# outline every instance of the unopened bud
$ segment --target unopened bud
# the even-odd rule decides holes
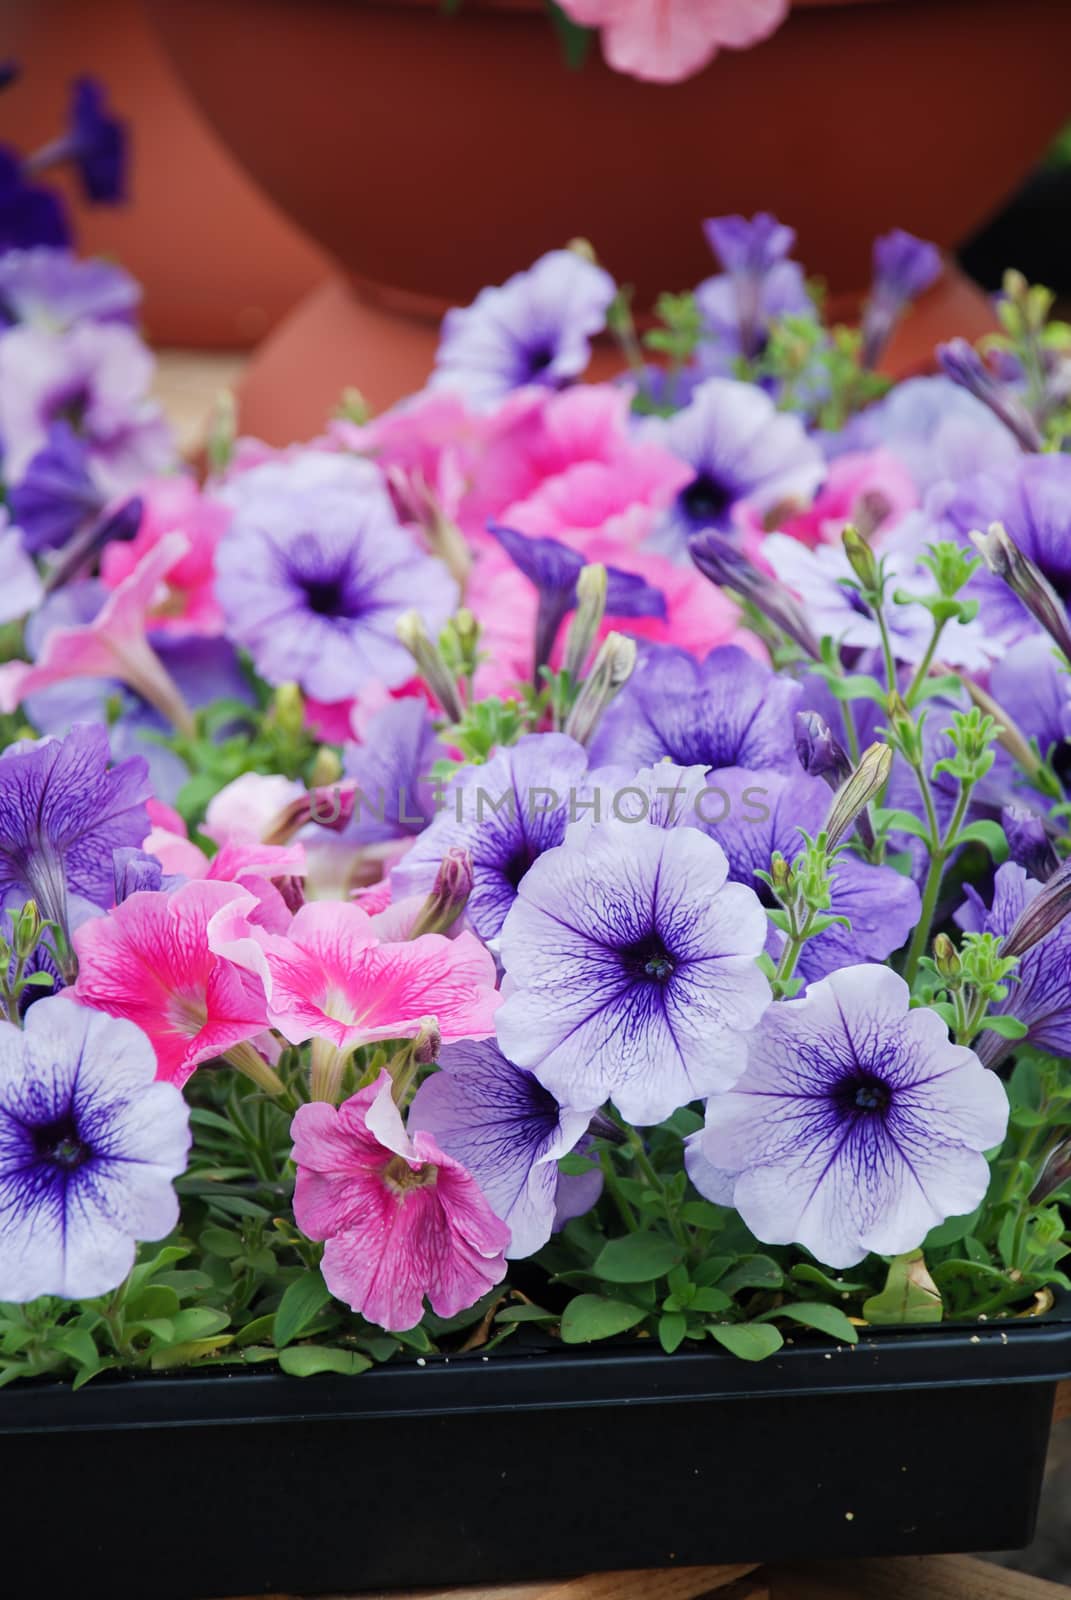
[[[770,867],[770,876],[774,891],[780,898],[789,890],[791,879],[791,866],[787,860],[781,852],[774,852],[771,858]]]
[[[601,564],[596,563],[583,566],[577,580],[577,609],[568,629],[563,665],[573,681],[579,680],[596,638],[605,613],[608,581],[606,567]]]
[[[962,968],[958,951],[948,935],[942,932],[936,935],[933,941],[933,958],[937,972],[945,981],[951,983],[959,978]]]
[[[314,758],[310,774],[310,787],[321,788],[338,782],[342,774],[342,764],[338,753],[328,746],[322,745],[318,749]]]
[[[472,858],[468,851],[459,847],[450,847],[441,861],[432,890],[412,927],[410,937],[415,938],[428,933],[444,934],[451,928],[464,910],[472,890],[473,880]]]
[[[946,376],[986,406],[1011,432],[1024,450],[1034,453],[1041,450],[1043,441],[1035,421],[1015,391],[994,376],[968,341],[962,338],[956,338],[936,348],[937,359]]]
[[[592,264],[598,265],[596,252],[590,241],[583,237],[573,237],[566,245],[567,250]]]
[[[835,790],[850,777],[852,769],[849,755],[836,739],[824,719],[815,711],[796,712],[794,719],[794,737],[797,756],[804,771],[810,776],[824,779]]]
[[[1054,641],[1067,659],[1071,661],[1071,624],[1062,600],[1035,563],[1021,552],[1001,523],[992,523],[986,535],[974,530],[970,536],[990,571],[1004,581]]]
[[[1071,910],[1071,862],[1064,862],[1050,878],[1033,900],[1024,908],[1001,945],[1001,957],[1020,957],[1055,930]]]
[[[872,800],[879,795],[887,783],[892,765],[893,751],[887,744],[876,742],[864,752],[858,765],[834,797],[825,828],[828,840],[827,847],[831,853],[855,824]]]
[[[442,1035],[438,1024],[434,1016],[422,1020],[419,1031],[412,1041],[411,1055],[415,1064],[421,1066],[433,1064],[438,1058],[442,1044]]]
[[[293,681],[281,685],[275,690],[272,706],[272,719],[282,731],[292,735],[298,735],[304,727],[305,713],[304,699],[300,687]]]
[[[590,671],[566,721],[564,732],[582,745],[587,745],[607,708],[631,675],[636,663],[637,651],[635,639],[612,631],[603,640]]]
[[[1001,811],[1001,822],[1008,844],[1011,860],[1025,869],[1029,876],[1042,883],[1047,882],[1059,868],[1060,862],[1052,843],[1044,819],[1026,807],[1010,804]]]
[[[788,588],[770,575],[762,572],[737,549],[730,539],[712,530],[708,530],[694,536],[689,542],[689,552],[698,570],[716,586],[731,590],[753,606],[798,646],[802,652],[816,660],[820,659],[820,648],[802,607]]]
[[[456,684],[451,678],[439,654],[428,635],[422,619],[417,611],[410,610],[398,618],[395,627],[397,637],[413,658],[422,677],[447,716],[455,723],[463,719],[464,709]]]
[[[879,564],[872,548],[862,536],[854,525],[848,524],[842,532],[842,543],[851,568],[861,585],[865,594],[872,595],[878,592],[881,582]]]
[[[923,750],[920,732],[902,697],[896,690],[887,695],[886,704],[890,728],[897,744],[911,765],[918,767],[923,758]]]
[[[263,842],[273,845],[284,845],[311,822],[334,832],[342,832],[352,819],[359,787],[354,780],[348,780],[310,789],[282,809],[264,831]]]
[[[13,941],[16,958],[27,959],[36,948],[40,940],[42,932],[42,923],[36,903],[32,899],[25,902],[15,917],[13,931],[14,937]]]

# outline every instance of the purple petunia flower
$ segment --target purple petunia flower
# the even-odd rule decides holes
[[[539,597],[535,634],[534,662],[537,669],[549,660],[561,623],[577,603],[577,581],[586,563],[582,555],[554,538],[529,536],[503,526],[493,525],[489,530],[515,565],[536,587]],[[615,617],[666,617],[665,594],[638,575],[608,565],[605,611]]]
[[[708,242],[725,271],[702,282],[694,294],[708,334],[716,341],[716,350],[702,353],[705,360],[712,356],[727,375],[737,357],[753,358],[764,350],[772,321],[785,314],[815,318],[817,313],[800,264],[787,258],[795,242],[795,232],[765,212],[750,219],[737,215],[707,220],[703,227]]]
[[[34,552],[63,546],[89,520],[99,515],[105,505],[105,497],[94,482],[89,466],[89,448],[67,421],[56,421],[49,427],[45,443],[30,460],[20,481],[12,485],[8,497],[12,517],[23,531],[28,549]]]
[[[1006,981],[1007,998],[990,1006],[993,1012],[1014,1017],[1028,1028],[1022,1043],[1062,1056],[1071,1055],[1071,924],[1065,919],[1021,956],[1018,966]],[[991,907],[987,907],[975,888],[965,884],[966,900],[954,918],[964,930],[1006,936],[1022,913],[1042,892],[1043,885],[1027,875],[1023,867],[1008,861],[996,870]],[[994,1033],[983,1032],[978,1043],[979,1054],[992,1066],[1015,1046]]]
[[[429,387],[463,394],[473,404],[492,407],[514,389],[530,384],[556,388],[580,376],[588,364],[591,339],[603,329],[616,288],[608,273],[572,250],[556,250],[543,255],[529,270],[514,275],[504,285],[484,288],[470,306],[450,309],[443,320],[441,338]]]
[[[37,569],[28,552],[23,532],[20,528],[5,525],[3,511],[0,507],[0,624],[16,620],[28,615],[43,600],[43,589]]]
[[[1071,779],[1071,678],[1061,664],[1051,638],[1047,634],[1031,633],[1008,648],[1002,658],[993,664],[989,679],[989,691],[1027,739],[1036,739],[1042,756],[1050,756],[1059,777],[1065,781]]]
[[[133,324],[141,298],[140,284],[119,266],[102,259],[80,259],[67,250],[41,247],[23,250],[10,250],[0,256],[0,323],[27,323],[57,332],[84,320]]]
[[[121,324],[86,321],[58,333],[29,325],[11,328],[0,340],[0,436],[4,441],[6,478],[14,482],[20,480],[35,455],[49,442],[52,425],[66,420],[87,443],[95,478],[108,498],[130,492],[147,476],[169,467],[175,455],[170,431],[158,405],[147,396],[153,375],[153,357],[132,329]]]
[[[359,791],[352,820],[345,830],[346,839],[366,846],[421,833],[434,820],[435,806],[431,773],[435,762],[447,753],[438,741],[426,702],[421,698],[403,698],[389,703],[370,720],[363,743],[346,745],[343,755],[344,776],[356,783]]]
[[[942,268],[940,253],[934,245],[899,228],[875,240],[873,250],[873,283],[864,311],[862,324],[863,342],[862,358],[865,365],[874,366],[885,347],[898,320],[908,305],[932,285],[941,274]]]
[[[51,738],[11,745],[0,757],[0,902],[34,898],[44,918],[68,925],[68,895],[77,896],[100,908],[112,905],[114,849],[140,845],[150,828],[145,802],[149,795],[146,762],[136,756],[109,770],[108,733],[104,726],[78,725],[63,741]]]
[[[507,976],[507,998],[495,1016],[499,1044],[512,1061],[531,1070],[560,1103],[589,1113],[611,1098],[623,1116],[636,1124],[655,1124],[689,1101],[731,1086],[746,1061],[742,1035],[755,1025],[770,999],[769,984],[755,962],[766,936],[766,916],[751,889],[727,882],[729,864],[719,845],[694,828],[665,829],[645,823],[610,821],[543,855],[526,874],[501,932],[501,957]]]
[[[109,111],[105,88],[95,79],[83,75],[72,83],[67,132],[38,151],[24,163],[24,171],[31,173],[69,162],[74,166],[87,200],[94,204],[115,204],[124,201],[128,142],[125,124]]]
[[[510,1227],[512,1236],[507,1259],[523,1258],[542,1248],[554,1230],[559,1182],[557,1159],[573,1150],[588,1128],[589,1114],[565,1109],[532,1073],[510,1062],[491,1040],[457,1042],[442,1047],[438,1072],[425,1080],[414,1099],[408,1118],[408,1129],[431,1132],[438,1146],[472,1174],[496,1215]]]
[[[235,641],[249,650],[259,673],[273,684],[295,681],[312,697],[328,702],[354,697],[370,679],[392,688],[411,675],[413,661],[394,633],[397,620],[415,608],[434,637],[456,605],[458,590],[443,564],[420,550],[410,534],[400,526],[376,468],[366,461],[309,449],[292,458],[271,460],[231,479],[218,494],[235,512],[217,553],[218,594]]]
[[[828,436],[826,442],[831,454],[884,448],[905,465],[922,495],[937,483],[955,481],[1018,459],[1020,452],[1016,441],[986,406],[946,377],[918,377],[895,385],[889,394],[856,416],[839,435]]]
[[[942,1220],[971,1212],[985,1197],[990,1171],[983,1153],[1003,1140],[1008,1116],[1007,1098],[998,1077],[984,1069],[973,1051],[952,1044],[940,1016],[925,1007],[909,1011],[909,990],[901,978],[883,965],[860,965],[844,969],[811,986],[803,998],[771,1005],[748,1041],[747,1071],[727,1093],[708,1100],[706,1128],[689,1140],[685,1161],[696,1188],[722,1204],[732,1202],[756,1238],[771,1244],[799,1243],[829,1267],[851,1267],[872,1251],[888,1256],[912,1250]]]
[[[171,1181],[185,1170],[190,1143],[189,1114],[181,1093],[170,1083],[155,1082],[156,1058],[149,1040],[137,1027],[57,996],[31,1006],[22,1031],[8,1023],[0,1025],[0,1299],[24,1303],[45,1294],[74,1298],[97,1297],[120,1284],[134,1263],[136,1241],[162,1239],[176,1225],[180,1208]]]
[[[701,662],[676,647],[651,645],[643,650],[634,673],[602,718],[591,745],[591,765],[643,766],[667,757],[681,766],[723,767],[740,766],[758,770],[791,770],[796,764],[792,718],[801,689],[787,677],[780,677],[736,646],[719,646]]]
[[[69,245],[71,235],[66,213],[60,198],[49,189],[27,182],[19,153],[0,145],[0,255],[7,251],[30,249],[39,246],[61,249]]]
[[[526,873],[542,853],[560,844],[586,784],[588,762],[584,748],[564,734],[550,733],[523,736],[516,744],[499,750],[486,764],[463,768],[450,782],[442,798],[442,809],[391,874],[396,896],[431,892],[441,860],[451,846],[469,851],[474,882],[466,911],[474,929],[484,940],[497,937]]]
[[[695,470],[695,477],[680,493],[665,514],[658,541],[678,551],[684,548],[692,535],[710,528],[727,531],[732,527],[732,507],[745,499],[762,511],[786,502],[809,503],[825,474],[825,462],[820,447],[808,437],[800,418],[777,411],[773,401],[761,388],[724,378],[710,378],[696,389],[689,404],[669,420],[649,423],[650,433]]]

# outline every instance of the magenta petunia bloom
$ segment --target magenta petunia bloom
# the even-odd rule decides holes
[[[472,1176],[459,1163],[443,1153],[429,1132],[407,1133],[392,1095],[392,1079],[383,1071],[378,1080],[336,1108],[320,1101],[299,1107],[292,1124],[297,1172],[293,1209],[298,1226],[312,1239],[326,1241],[322,1264],[323,1277],[332,1294],[376,1324],[390,1331],[405,1331],[420,1322],[425,1295],[438,1316],[452,1317],[472,1304],[503,1278],[510,1230],[494,1213]]]
[[[190,546],[165,572],[166,600],[154,607],[153,628],[181,634],[217,634],[223,631],[223,616],[215,594],[215,553],[220,540],[231,518],[228,508],[200,491],[192,475],[181,473],[145,481],[138,489],[143,512],[134,538],[106,544],[101,557],[101,578],[110,591],[132,576],[142,559],[172,531],[184,534]]]
[[[495,989],[495,967],[491,956],[471,933],[463,933],[453,940],[434,933],[399,942],[382,941],[371,917],[354,903],[318,901],[301,906],[284,936],[258,925],[252,914],[257,903],[249,896],[226,905],[210,931],[211,948],[259,977],[266,995],[270,1021],[292,1044],[321,1036],[345,1051],[372,1040],[415,1037],[429,1018],[434,1018],[444,1039],[484,1037],[493,1032],[493,1017],[500,998]]]
[[[769,984],[756,963],[766,936],[766,914],[751,888],[728,882],[728,862],[721,847],[694,827],[663,828],[644,821],[609,821],[541,855],[522,878],[515,901],[503,925],[500,945],[509,991],[496,1019],[499,1044],[511,1061],[530,1070],[563,1106],[593,1112],[609,1098],[631,1123],[656,1124],[689,1101],[731,1086],[746,1064],[744,1034],[755,1025],[770,1000]]]
[[[769,36],[787,16],[788,0],[562,0],[562,9],[577,23],[601,28],[602,51],[608,64],[615,70],[653,83],[675,83],[693,75],[713,60],[720,48],[748,48]]]
[[[180,1209],[171,1181],[185,1170],[190,1140],[188,1108],[175,1087],[154,1081],[155,1062],[149,1040],[130,1022],[108,1018],[59,996],[40,1000],[27,1013],[24,1030],[0,1022],[0,1300],[25,1302],[46,1294],[74,1298],[102,1295],[121,1283],[134,1263],[136,1241],[162,1239],[176,1226]]]
[[[882,965],[847,967],[811,985],[801,999],[772,1004],[748,1041],[748,1066],[733,1088],[708,1100],[706,1128],[689,1141],[686,1165],[697,1188],[718,1204],[733,1204],[757,1238],[771,1244],[799,1243],[829,1267],[851,1267],[871,1251],[892,1256],[916,1248],[934,1226],[951,1216],[967,1215],[984,1200],[990,1172],[983,1152],[1001,1144],[1009,1110],[1003,1086],[971,1050],[951,1044],[945,1023],[930,1008],[909,1009],[910,992],[901,977]]]
[[[199,879],[171,893],[135,892],[107,915],[84,923],[73,936],[80,967],[75,992],[87,1006],[136,1022],[148,1036],[156,1052],[158,1078],[183,1086],[198,1064],[258,1035],[268,1026],[263,990],[258,978],[209,949],[208,924],[213,916],[235,899],[252,904],[255,898],[236,884]]]

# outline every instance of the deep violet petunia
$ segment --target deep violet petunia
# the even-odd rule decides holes
[[[41,246],[60,249],[70,244],[70,228],[65,209],[59,196],[49,188],[28,181],[19,153],[7,146],[0,144],[0,256],[12,250],[25,250]]]
[[[472,861],[473,887],[466,911],[473,927],[483,940],[496,938],[526,872],[544,851],[560,844],[584,786],[588,763],[584,748],[562,733],[524,735],[515,745],[501,749],[485,764],[463,768],[451,779],[444,792],[439,813],[391,874],[396,897],[430,892],[443,857],[451,847],[468,850]]]
[[[771,321],[786,314],[816,318],[817,311],[800,264],[788,258],[795,241],[795,232],[767,213],[757,213],[752,219],[733,214],[705,221],[703,233],[724,270],[700,284],[694,294],[708,335],[715,342],[711,355],[727,376],[731,372],[734,359],[758,355],[766,345]],[[705,349],[700,356],[710,364]]]
[[[325,1241],[321,1272],[332,1294],[382,1328],[402,1332],[418,1324],[423,1313],[425,1295],[438,1316],[451,1317],[468,1307],[503,1278],[510,1230],[495,1214],[474,1179],[461,1164],[443,1152],[428,1131],[407,1132],[393,1098],[391,1077],[386,1072],[337,1108],[321,1101],[300,1106],[292,1123],[293,1157],[297,1170],[294,1199],[295,1220],[308,1238]]]
[[[93,204],[118,204],[125,198],[128,140],[126,124],[110,111],[104,86],[91,76],[80,76],[71,83],[67,131],[26,161],[27,172],[37,172],[56,165],[70,163],[76,171],[86,200]]]
[[[591,338],[601,331],[616,290],[610,275],[574,250],[554,250],[540,257],[529,270],[514,275],[504,284],[483,289],[470,306],[450,309],[445,317],[430,388],[457,392],[477,406],[492,406],[514,390],[531,384],[557,388],[581,375],[589,360]]]
[[[448,618],[457,599],[457,586],[441,562],[422,553],[411,534],[400,526],[376,468],[367,462],[310,448],[285,459],[272,459],[233,478],[218,491],[234,516],[216,551],[217,591],[233,641],[249,650],[259,673],[272,683],[295,681],[312,697],[328,702],[352,697],[374,679],[394,687],[412,675],[412,659],[396,637],[395,624],[404,613],[415,608],[434,637]]]
[[[766,916],[751,889],[728,882],[728,862],[720,846],[698,830],[610,820],[592,829],[581,839],[545,852],[526,874],[502,930],[500,948],[508,995],[496,1018],[498,1042],[508,1058],[532,1071],[561,1104],[591,1112],[610,1098],[624,1117],[637,1124],[657,1123],[693,1099],[728,1088],[745,1066],[743,1034],[756,1023],[771,998],[768,983],[756,963],[766,935]]]
[[[460,1161],[475,1179],[494,1211],[512,1230],[506,1257],[513,1259],[529,1256],[546,1243],[555,1225],[559,1181],[558,1158],[572,1151],[587,1130],[588,1114],[567,1110],[531,1073],[508,1060],[492,1040],[445,1045],[438,1058],[439,1070],[421,1084],[408,1115],[409,1131],[427,1130],[446,1153]]]
[[[44,443],[30,459],[20,480],[13,485],[7,496],[12,517],[22,530],[29,550],[33,552],[61,547],[86,523],[100,514],[105,504],[105,496],[94,480],[90,467],[90,448],[66,420],[58,420],[49,426]]]
[[[138,1028],[58,997],[42,999],[28,1010],[23,1029],[0,1023],[0,1300],[26,1302],[47,1294],[72,1299],[100,1296],[120,1284],[134,1264],[136,1241],[162,1239],[178,1224],[179,1206],[171,1181],[185,1170],[190,1142],[189,1113],[180,1093],[172,1085],[154,1082],[155,1063],[150,1043]]]
[[[1066,919],[1020,957],[1019,964],[1006,982],[1007,998],[989,1007],[994,1013],[1014,1017],[1028,1028],[1022,1043],[1061,1057],[1071,1055],[1071,924]],[[998,867],[989,908],[973,886],[965,885],[966,901],[956,914],[956,921],[964,930],[990,933],[1004,939],[1022,913],[1040,894],[1043,886],[1012,861]],[[976,1048],[989,1065],[1008,1053],[1013,1044],[994,1033],[982,1032]]]
[[[909,1010],[909,990],[900,976],[879,964],[848,967],[810,986],[802,998],[771,1005],[748,1040],[747,1069],[731,1089],[708,1100],[706,1128],[689,1139],[685,1161],[695,1186],[718,1203],[732,1203],[754,1235],[766,1244],[801,1244],[828,1267],[851,1267],[872,1251],[889,1257],[916,1248],[937,1223],[975,1210],[985,1196],[991,1174],[983,1152],[1002,1142],[1009,1111],[1004,1087],[971,1050],[951,1044],[942,1018],[926,1007]]]
[[[684,550],[691,535],[710,529],[730,531],[733,507],[746,500],[763,512],[788,501],[807,505],[824,477],[825,465],[820,447],[809,438],[799,418],[776,410],[773,400],[758,387],[726,378],[710,378],[696,389],[689,404],[667,421],[649,423],[651,434],[692,467],[694,474],[663,517],[659,541],[668,548]]]
[[[907,307],[937,280],[942,270],[941,256],[936,246],[901,229],[895,229],[875,239],[873,250],[873,282],[863,313],[862,327],[863,343],[862,357],[865,365],[874,366],[881,355],[899,319]]]
[[[390,701],[368,722],[361,744],[348,743],[343,750],[343,771],[346,778],[356,783],[358,791],[352,820],[345,829],[345,837],[363,847],[420,834],[435,817],[434,788],[431,775],[435,762],[444,756],[424,698],[409,697]]]
[[[666,757],[682,766],[700,765],[706,768],[740,766],[758,770],[791,770],[795,763],[792,718],[801,690],[789,678],[777,675],[735,645],[717,647],[702,662],[674,647],[653,645],[644,648],[631,678],[604,715],[590,747],[592,765],[642,766]]]
[[[44,918],[67,926],[69,895],[102,907],[110,906],[113,889],[112,851],[123,846],[139,846],[149,828],[145,803],[149,793],[146,763],[137,756],[109,769],[108,734],[104,726],[78,725],[62,740],[50,738],[10,746],[0,757],[0,901],[34,898]]]

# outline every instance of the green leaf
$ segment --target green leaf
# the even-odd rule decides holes
[[[926,1237],[922,1246],[922,1252],[956,1243],[971,1233],[983,1209],[981,1205],[968,1215],[947,1218],[944,1222],[934,1227]]]
[[[170,1318],[179,1310],[180,1302],[178,1293],[172,1288],[160,1283],[153,1283],[127,1301],[123,1309],[125,1317],[129,1320],[143,1320],[147,1318]]]
[[[1008,859],[1008,846],[1006,837],[1002,828],[997,822],[989,820],[978,820],[959,830],[955,843],[959,844],[975,842],[980,843],[988,849],[995,862],[1002,863]]]
[[[686,1202],[681,1208],[680,1215],[683,1222],[690,1226],[706,1231],[715,1231],[721,1229],[726,1219],[726,1210],[703,1200]]]
[[[344,1375],[355,1375],[367,1370],[372,1366],[372,1362],[366,1357],[356,1352],[316,1345],[296,1345],[279,1350],[279,1364],[283,1371],[293,1376],[306,1377],[328,1372]]]
[[[190,1364],[205,1356],[209,1356],[233,1342],[233,1336],[220,1334],[167,1346],[154,1352],[151,1358],[151,1366],[153,1370],[164,1370],[174,1367]]]
[[[830,692],[835,699],[842,701],[852,701],[862,699],[872,700],[885,710],[888,698],[887,690],[871,675],[850,675],[843,678],[832,674],[826,680]]]
[[[591,1159],[574,1151],[567,1154],[558,1160],[558,1170],[566,1176],[584,1176],[590,1174],[593,1170],[593,1164]]]
[[[627,1302],[584,1293],[570,1301],[564,1312],[561,1323],[561,1337],[565,1344],[579,1344],[609,1338],[629,1330],[643,1320],[646,1314],[643,1308]]]
[[[289,1285],[285,1291],[275,1315],[273,1336],[276,1347],[281,1349],[287,1345],[306,1328],[331,1297],[319,1269],[309,1272]]]
[[[885,1286],[881,1292],[865,1301],[862,1310],[863,1317],[874,1325],[936,1323],[943,1319],[943,1307],[939,1291],[927,1270],[922,1250],[916,1250],[893,1259],[889,1266]]]
[[[645,1234],[637,1233],[609,1241],[600,1252],[593,1265],[593,1273],[603,1280],[614,1283],[637,1283],[650,1282],[663,1276],[680,1261],[682,1252],[673,1241],[661,1235],[652,1233]]]
[[[770,1324],[753,1323],[743,1325],[721,1324],[708,1324],[707,1331],[710,1337],[739,1359],[754,1361],[762,1360],[774,1354],[782,1348],[784,1341],[779,1331]]]
[[[494,1320],[498,1324],[535,1323],[552,1323],[558,1320],[558,1313],[548,1312],[535,1305],[522,1304],[508,1307],[497,1314]]]
[[[1011,1040],[1017,1040],[1026,1036],[1029,1030],[1026,1024],[1014,1017],[1003,1015],[989,1015],[984,1018],[980,1025],[980,1029],[997,1033],[1000,1037]]]
[[[254,1344],[259,1344],[262,1339],[272,1337],[274,1327],[275,1317],[273,1313],[260,1316],[245,1324],[240,1328],[235,1337],[235,1343],[243,1347]]]
[[[234,1259],[241,1255],[243,1250],[243,1242],[237,1234],[219,1227],[209,1226],[202,1230],[198,1241],[201,1248],[211,1254],[224,1259]]]
[[[684,1314],[679,1312],[667,1312],[660,1317],[658,1327],[658,1336],[663,1349],[668,1354],[673,1354],[684,1340],[687,1330],[687,1320]]]
[[[820,1286],[829,1292],[839,1295],[846,1295],[864,1290],[869,1286],[863,1282],[851,1281],[831,1277],[821,1269],[810,1263],[798,1263],[791,1268],[790,1275],[796,1281]]]
[[[83,1329],[71,1328],[58,1331],[60,1335],[52,1340],[54,1346],[75,1361],[79,1366],[95,1368],[99,1365],[101,1357],[95,1342],[89,1332]]]
[[[827,1334],[835,1340],[849,1344],[856,1344],[858,1340],[858,1331],[841,1309],[824,1302],[789,1302],[779,1308],[777,1314]]]
[[[187,1307],[177,1313],[171,1320],[174,1339],[180,1341],[199,1340],[222,1331],[230,1325],[230,1317],[226,1312],[207,1306]]]
[[[552,22],[558,34],[567,66],[571,70],[578,70],[583,64],[591,45],[593,35],[591,30],[580,25],[571,19],[555,0],[546,0]]]
[[[908,811],[898,809],[874,808],[873,817],[874,823],[885,832],[907,833],[930,843],[929,829],[921,820]]]
[[[741,1258],[736,1265],[718,1279],[718,1287],[730,1296],[741,1288],[762,1289],[777,1289],[783,1285],[783,1273],[779,1265],[769,1257],[760,1254]]]

